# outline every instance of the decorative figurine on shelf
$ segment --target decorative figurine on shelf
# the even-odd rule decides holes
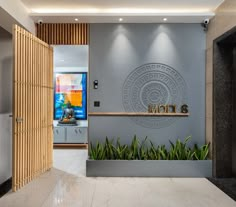
[[[68,102],[66,108],[64,108],[62,116],[58,123],[58,125],[77,125],[76,119],[75,118],[74,111],[72,107],[70,102]]]

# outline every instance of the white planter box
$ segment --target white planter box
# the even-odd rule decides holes
[[[193,161],[191,160],[130,160],[132,161],[126,160],[86,160],[86,176],[91,177],[212,177],[212,160]]]

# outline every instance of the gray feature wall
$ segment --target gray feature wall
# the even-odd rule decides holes
[[[165,144],[169,145],[169,140],[183,139],[191,134],[193,143],[197,143],[201,144],[205,143],[205,46],[206,36],[200,24],[91,24],[90,29],[90,99],[89,112],[113,112],[136,111],[145,111],[147,106],[144,100],[147,93],[153,90],[151,101],[160,101],[164,103],[174,104],[178,103],[178,112],[181,104],[185,103],[189,105],[190,116],[179,118],[175,117],[168,119],[164,118],[153,118],[141,117],[137,118],[121,117],[89,117],[89,141],[94,142],[98,140],[104,140],[107,135],[110,138],[120,137],[122,142],[129,144],[135,134],[142,139],[147,136],[156,144]],[[150,75],[153,75],[151,79],[147,78],[146,82],[143,83],[139,76],[143,71]],[[98,90],[93,89],[93,80],[98,80]],[[94,101],[100,101],[100,107],[94,107]],[[173,92],[176,98],[171,97],[175,86],[178,92]],[[161,76],[163,73],[165,77],[167,81],[162,81]],[[136,98],[132,97],[136,92]],[[146,85],[148,89],[145,93]],[[160,92],[155,92],[155,88]]]

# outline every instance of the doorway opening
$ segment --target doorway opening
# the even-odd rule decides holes
[[[86,161],[88,154],[87,147],[88,149],[88,118],[87,114],[88,84],[88,45],[54,45],[54,122],[54,167],[67,173],[73,174],[77,176],[85,176],[86,168]],[[65,113],[68,104],[70,102],[73,113],[72,117],[68,120]],[[76,123],[70,121],[76,119]]]

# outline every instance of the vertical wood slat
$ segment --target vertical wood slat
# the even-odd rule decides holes
[[[89,27],[89,25],[84,23],[76,23],[78,24],[71,23],[67,24],[53,23],[45,23],[41,24],[36,24],[37,37],[43,41],[49,44],[60,45],[60,44],[69,45],[88,45],[89,43],[89,36],[88,38],[89,32],[88,33]]]
[[[50,46],[23,29],[16,25],[14,27],[14,48],[13,97],[13,163],[13,182],[12,187],[13,191],[16,191],[35,178],[52,167],[53,137],[52,131],[53,117],[53,74],[53,51]],[[41,31],[40,33],[46,38],[50,39],[47,35],[48,31]],[[17,122],[17,118],[22,118],[23,122]],[[46,24],[45,28],[50,28]]]

